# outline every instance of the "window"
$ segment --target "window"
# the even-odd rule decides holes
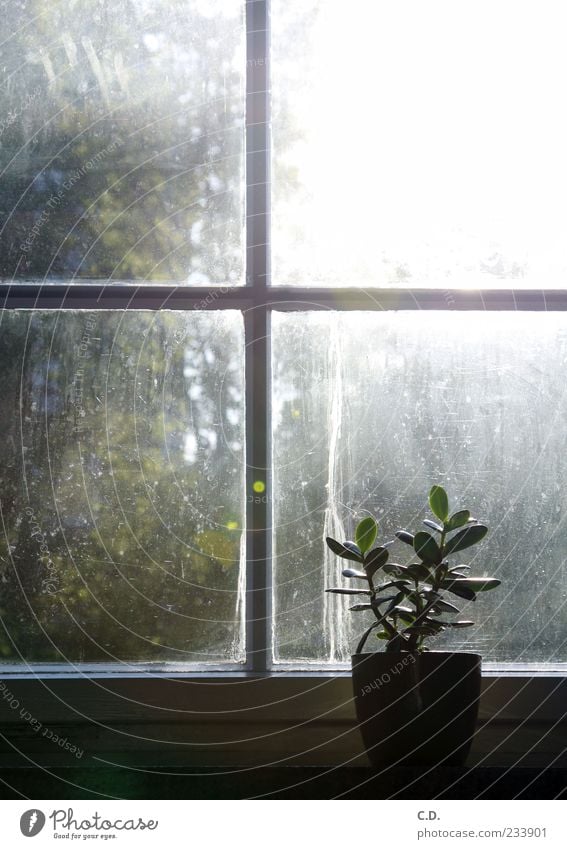
[[[452,3],[448,0],[396,3],[354,0],[347,9],[341,2],[318,0],[296,3],[272,2],[274,162],[273,203],[273,284],[293,286],[359,287],[564,289],[566,268],[564,241],[566,174],[563,159],[567,128],[557,104],[561,101],[565,63],[561,40],[557,4],[515,3],[511,0]]]
[[[3,5],[5,84],[3,89],[2,156],[3,189],[2,276],[16,281],[73,282],[90,281],[195,285],[243,284],[243,221],[245,32],[243,4],[235,0],[122,1],[114,4],[93,0],[68,9],[24,0]]]
[[[482,547],[462,560],[480,575],[496,569],[503,583],[499,592],[460,606],[476,624],[464,637],[454,634],[436,642],[436,647],[480,652],[484,664],[519,664],[541,669],[565,662],[565,555],[562,526],[565,513],[561,461],[567,398],[562,377],[567,357],[567,324],[564,313],[520,311],[414,311],[332,312],[276,313],[273,323],[274,399],[274,449],[276,650],[281,661],[348,662],[360,623],[349,610],[348,598],[339,600],[324,593],[324,587],[338,584],[337,558],[320,547],[321,527],[332,538],[349,538],[358,510],[371,510],[379,519],[382,531],[391,539],[396,528],[418,526],[428,513],[425,497],[432,480],[442,480],[477,517],[486,517],[491,533]],[[396,554],[407,559],[403,544],[397,544]]]
[[[27,1],[4,4],[1,159],[3,219],[0,251],[5,298],[0,335],[3,402],[2,428],[1,659],[7,664],[116,666],[165,662],[185,668],[241,665],[245,657],[244,322],[241,309],[206,310],[221,291],[245,286],[244,198],[246,33],[244,5],[239,1],[87,2],[69,8]],[[171,309],[174,292],[182,287],[200,292],[191,309]],[[157,305],[148,302],[150,290],[157,294]]]
[[[323,592],[339,571],[323,545],[323,534],[346,532],[354,510],[376,511],[386,534],[423,516],[428,485],[439,480],[490,524],[492,535],[475,556],[475,565],[505,579],[501,596],[476,605],[471,643],[497,668],[557,669],[566,663],[563,443],[565,404],[562,376],[566,358],[564,204],[566,128],[556,105],[565,63],[551,6],[442,2],[399,4],[322,2],[206,0],[87,2],[66,10],[22,0],[3,8],[5,84],[0,139],[3,222],[0,247],[3,309],[0,332],[2,517],[0,649],[5,670],[24,664],[41,670],[223,672],[345,668],[356,627],[345,606]]]
[[[192,664],[243,660],[244,647],[242,556],[244,440],[243,317],[233,310],[214,311],[16,310],[4,313],[0,341],[2,362],[10,365],[1,377],[4,403],[2,453],[4,522],[2,603],[4,631],[0,643],[3,661],[117,663],[161,661]]]

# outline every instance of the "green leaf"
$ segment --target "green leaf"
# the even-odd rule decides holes
[[[427,581],[432,580],[430,569],[425,563],[415,563],[408,566],[397,564],[388,564],[391,565],[395,565],[397,572],[403,577],[409,578],[413,581]],[[384,570],[387,574],[391,574],[389,568],[385,568]]]
[[[374,599],[373,604],[376,606],[378,606],[398,598],[398,595],[401,595],[403,599],[403,594],[397,594],[396,596],[392,596],[380,597]]]
[[[466,577],[465,575],[461,575],[457,576],[456,573],[466,571],[470,569],[470,566],[465,564],[458,564],[458,565],[449,569],[447,574],[451,575],[455,573],[455,577]]]
[[[389,556],[388,550],[382,547],[377,547],[365,555],[364,562],[364,567],[369,579],[381,568],[387,563]]]
[[[362,563],[363,559],[361,552],[358,549],[358,553],[350,548],[334,539],[327,537],[326,542],[328,546],[334,553],[340,557],[357,562]]]
[[[431,574],[429,568],[423,563],[413,563],[403,569],[404,574],[414,579],[425,581],[431,580]]]
[[[449,505],[447,493],[443,487],[438,485],[433,485],[429,493],[429,505],[435,516],[443,522],[445,522],[449,514]]]
[[[441,588],[454,592],[459,595],[458,590],[467,592],[470,595],[462,595],[466,598],[470,598],[479,592],[489,591],[498,587],[501,583],[499,579],[485,578],[471,578],[467,577],[449,580],[445,580],[440,583]]]
[[[469,547],[477,543],[484,538],[488,530],[486,526],[480,524],[476,524],[463,529],[454,535],[451,539],[447,541],[442,552],[444,557]]]
[[[392,563],[388,563],[383,566],[383,572],[388,575],[396,575],[400,574],[404,571],[406,567],[400,566],[400,564]]]
[[[413,547],[414,541],[414,535],[404,530],[400,530],[395,533],[396,537],[401,541]]]
[[[365,595],[369,596],[372,594],[370,590],[366,590],[343,588],[327,588],[325,592],[337,594],[350,595]]]
[[[350,578],[360,578],[365,580],[369,580],[365,572],[348,568],[342,570],[343,577]]]
[[[358,524],[355,531],[355,540],[360,550],[364,554],[372,547],[377,535],[377,524],[374,518],[369,516],[361,520]]]
[[[458,583],[459,586],[464,586],[475,593],[487,591],[494,589],[500,585],[501,581],[497,579],[487,578],[474,578],[465,577],[467,578],[456,579],[451,582],[454,583]]]
[[[461,510],[454,513],[448,520],[445,524],[445,532],[448,533],[461,527],[469,522],[470,518],[470,511],[466,510]]]
[[[456,606],[442,599],[437,599],[434,604],[434,607],[431,608],[432,612],[439,613],[447,612],[448,613],[458,613],[461,611]]]
[[[476,624],[472,621],[466,620],[461,620],[450,622],[445,622],[440,620],[432,619],[426,619],[426,621],[434,623],[443,627],[444,628],[459,628],[470,627]]]
[[[362,553],[359,548],[354,541],[347,540],[343,542],[344,549],[345,548],[348,550],[354,555],[363,559]]]
[[[354,611],[358,611],[369,610],[373,608],[373,605],[369,603],[357,603],[349,608],[349,610]]]
[[[402,613],[403,614],[398,614],[398,618],[407,625],[411,625],[415,620],[415,616],[412,616],[408,614]]]
[[[390,639],[389,635],[384,631],[380,631],[375,634],[376,638],[382,640],[386,640]]]
[[[400,619],[404,622],[411,625],[415,621],[416,615],[415,611],[410,608],[403,606],[397,605],[393,608],[392,612],[397,614]]]
[[[402,580],[391,581],[384,584],[377,588],[376,592],[381,592],[387,589],[394,587],[404,592],[408,591],[410,584],[410,580],[400,579]]]
[[[403,602],[405,593],[401,591],[395,595],[392,602],[388,608],[387,613],[388,614],[391,612],[399,605]]]
[[[414,634],[426,636],[432,636],[438,633],[440,629],[439,626],[430,625],[432,626],[418,625],[420,626],[411,626],[404,629],[403,634]]]
[[[436,523],[430,520],[426,519],[424,520],[423,521],[423,525],[424,524],[431,529],[439,533],[443,533],[443,527]]]
[[[467,587],[461,584],[464,579],[458,579],[456,580],[446,580],[441,582],[440,587],[464,599],[474,601],[476,598],[476,593]]]
[[[424,531],[420,531],[415,536],[413,541],[414,549],[417,555],[424,561],[437,564],[442,561],[441,551],[436,541],[431,535]]]

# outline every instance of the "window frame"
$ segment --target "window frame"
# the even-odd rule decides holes
[[[196,716],[227,714],[224,685],[237,683],[242,715],[241,736],[257,726],[256,696],[262,693],[271,705],[272,731],[297,729],[305,722],[330,726],[337,735],[356,727],[347,671],[323,663],[308,672],[298,666],[272,666],[271,523],[270,319],[272,311],[331,310],[567,310],[567,290],[482,290],[321,288],[272,286],[270,263],[270,63],[269,0],[246,0],[246,110],[245,133],[246,191],[246,273],[244,286],[180,286],[84,281],[80,283],[1,283],[0,290],[1,309],[120,309],[239,310],[244,314],[246,393],[246,492],[251,494],[253,482],[260,476],[266,483],[265,499],[246,499],[246,665],[242,668],[183,668],[178,665],[138,665],[135,671],[98,665],[0,667],[0,678],[19,693],[44,724],[58,722],[53,705],[59,705],[61,723],[75,722],[83,730],[113,721],[123,728],[132,722],[132,703],[140,727],[150,729],[160,723],[155,710],[183,712],[170,739],[180,742]],[[485,718],[498,725],[500,715],[502,740],[514,728],[544,724],[548,728],[565,721],[565,663],[552,669],[492,665],[484,670]],[[0,701],[0,751],[10,752],[17,716]],[[22,751],[37,754],[37,745],[29,731]],[[254,760],[244,745],[234,745],[235,757]],[[209,744],[200,750],[201,761],[217,751],[219,746]],[[332,760],[334,756],[326,743],[323,749]],[[93,698],[93,688],[100,688],[100,698]],[[303,715],[292,708],[302,703]],[[109,752],[117,748],[116,741],[109,744]]]

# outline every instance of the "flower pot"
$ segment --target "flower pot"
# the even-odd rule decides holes
[[[481,674],[481,657],[475,654],[453,652],[393,653],[363,653],[352,655],[353,685],[357,718],[365,746],[372,764],[377,767],[400,765],[462,765],[466,761],[475,731],[480,696]]]

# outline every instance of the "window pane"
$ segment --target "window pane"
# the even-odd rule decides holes
[[[243,528],[244,514],[243,324],[240,312],[52,312],[14,311],[2,314],[0,330],[0,477],[3,532],[0,544],[0,661],[129,661],[226,662],[243,660]]]
[[[338,0],[273,1],[273,52],[274,157],[273,274],[277,284],[439,287],[563,287],[567,284],[566,210],[567,170],[565,159],[567,124],[561,104],[567,71],[562,4],[487,0],[409,0],[401,4],[384,0],[351,0],[347,6]]]
[[[277,656],[278,660],[347,661],[366,618],[348,610],[348,600],[324,594],[324,587],[341,585],[340,562],[323,544],[324,535],[351,539],[356,518],[371,510],[380,520],[382,541],[401,527],[416,528],[427,514],[427,493],[432,483],[443,482],[456,505],[464,506],[489,525],[489,535],[477,548],[464,552],[462,562],[470,564],[475,574],[501,577],[502,587],[461,608],[477,626],[436,641],[435,648],[479,650],[487,661],[529,663],[567,662],[567,578],[565,532],[567,504],[564,481],[567,343],[566,313],[467,313],[418,311],[390,313],[299,313],[274,315],[274,403],[275,591]],[[394,560],[407,563],[407,547],[396,542]]]
[[[0,93],[0,189],[1,195],[0,278],[21,280],[100,279],[112,281],[171,282],[193,285],[243,282],[243,243],[244,3],[240,0],[94,0],[72,4],[33,0],[0,0],[0,56],[4,75]]]

